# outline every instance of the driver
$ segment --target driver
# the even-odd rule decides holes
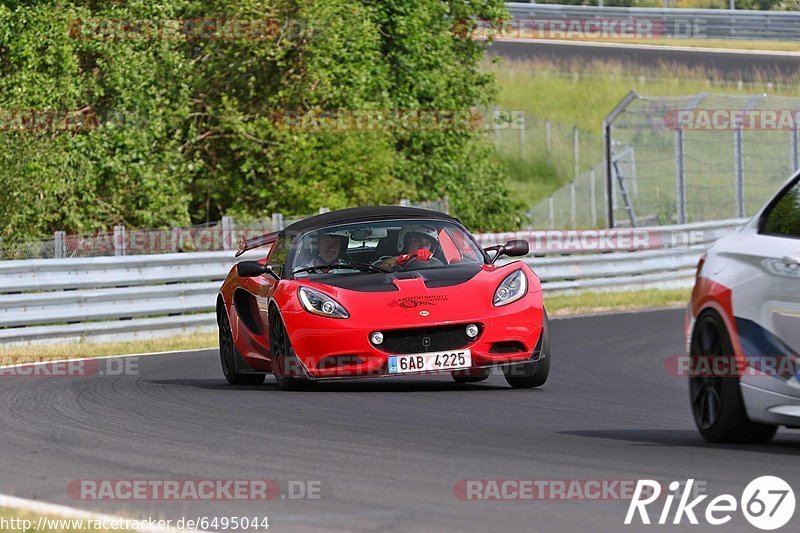
[[[396,270],[408,267],[409,264],[418,261],[425,262],[427,266],[440,266],[444,263],[432,256],[438,245],[437,233],[435,229],[425,226],[412,226],[401,230],[399,238],[402,245],[401,249],[404,253],[398,256],[386,258],[378,265],[384,268]]]

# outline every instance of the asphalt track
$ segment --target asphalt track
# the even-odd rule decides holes
[[[146,517],[268,515],[271,531],[365,530],[409,531],[648,531],[654,526],[623,526],[627,501],[465,501],[454,497],[453,484],[464,479],[634,480],[647,477],[663,481],[698,479],[712,496],[728,492],[738,498],[749,480],[768,474],[782,476],[800,496],[800,431],[781,430],[771,446],[715,446],[704,443],[694,430],[688,406],[686,382],[664,371],[664,359],[683,350],[683,311],[669,310],[556,320],[552,321],[554,361],[549,383],[540,390],[511,390],[498,375],[481,384],[456,385],[447,377],[405,378],[325,384],[304,392],[279,392],[270,378],[260,387],[232,387],[223,382],[215,350],[138,358],[136,375],[73,377],[0,377],[0,493],[99,511]],[[66,492],[70,479],[229,479],[320,480],[319,500],[252,502],[104,502],[73,500]],[[738,512],[728,525],[693,527],[692,531],[754,531]],[[798,531],[800,510],[783,531]],[[658,530],[687,531],[684,526],[659,526]]]
[[[736,81],[752,81],[756,79],[768,80],[772,77],[784,77],[800,74],[800,54],[751,51],[733,51],[704,49],[700,50],[686,47],[669,48],[643,45],[621,45],[613,43],[587,43],[563,41],[520,40],[518,41],[496,41],[489,46],[489,53],[512,59],[544,59],[552,61],[582,62],[587,61],[610,60],[627,65],[642,67],[652,67],[660,64],[714,70],[725,79]]]

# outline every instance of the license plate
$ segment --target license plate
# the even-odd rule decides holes
[[[438,352],[390,356],[388,360],[388,368],[390,374],[437,371],[442,370],[451,370],[467,368],[471,367],[471,354],[470,350],[457,350],[459,351]]]

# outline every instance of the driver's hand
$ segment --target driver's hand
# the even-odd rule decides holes
[[[433,254],[428,250],[424,249],[420,249],[415,252],[399,256],[397,260],[397,264],[402,267],[406,265],[410,261],[415,259],[421,261],[426,261],[430,260]]]

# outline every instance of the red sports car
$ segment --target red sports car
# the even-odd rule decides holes
[[[525,256],[528,252],[528,241],[514,240],[484,250],[458,220],[443,213],[414,208],[388,206],[347,209],[318,215],[293,224],[281,231],[246,240],[238,253],[262,246],[270,246],[266,259],[240,262],[231,270],[220,291],[217,302],[221,362],[224,375],[230,384],[260,384],[271,371],[281,389],[292,389],[323,380],[450,372],[457,382],[477,382],[487,378],[492,367],[501,367],[509,386],[516,388],[538,387],[546,382],[550,364],[547,317],[543,304],[541,283],[531,269],[520,260],[498,265],[494,261],[501,256]]]

